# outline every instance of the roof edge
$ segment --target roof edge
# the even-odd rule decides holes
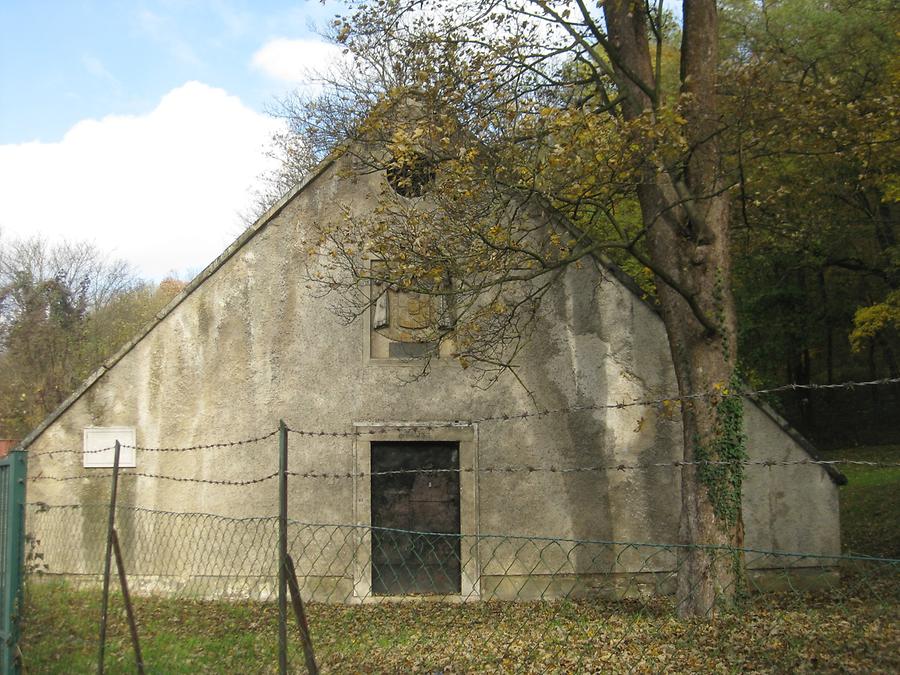
[[[744,397],[752,402],[762,413],[768,417],[815,461],[820,461],[822,458],[814,444],[804,436],[786,419],[767,403],[758,396],[746,390]],[[604,270],[608,272],[643,304],[651,310],[662,322],[663,318],[659,306],[649,300],[644,292],[633,278],[618,265],[601,252],[593,252],[593,256]],[[841,486],[848,484],[847,477],[831,464],[820,464],[836,485]]]
[[[177,295],[144,326],[137,334],[105,361],[70,395],[36,427],[15,446],[14,450],[25,450],[38,438],[99,380],[121,360],[158,325],[198,288],[260,232],[299,194],[334,164],[337,159],[343,152],[344,148],[339,147],[316,166],[294,187],[287,192],[248,227],[220,254],[189,282],[181,292]]]
[[[745,392],[745,397],[753,402],[757,407],[761,411],[773,421],[815,461],[821,461],[822,459],[814,445],[773,408],[758,396],[750,392]],[[820,464],[835,484],[839,486],[847,485],[848,481],[846,476],[831,464]]]
[[[662,319],[661,310],[659,306],[648,298],[645,292],[630,274],[629,274],[617,263],[601,252],[597,251],[592,254],[604,270],[609,273],[621,284],[634,295],[637,299],[654,313]]]
[[[616,263],[600,251],[593,251],[591,255],[600,267],[605,271],[609,273],[640,302],[649,309],[663,322],[663,318],[659,306],[649,300],[644,292],[635,280]],[[750,401],[808,454],[812,460],[818,461],[822,459],[815,446],[781,415],[768,404],[757,396],[747,391],[743,396]],[[820,464],[836,485],[841,486],[848,484],[848,478],[831,464]],[[562,221],[561,225],[571,232],[572,228]]]

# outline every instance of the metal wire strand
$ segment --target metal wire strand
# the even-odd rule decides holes
[[[832,384],[789,384],[776,387],[753,390],[740,390],[730,391],[726,389],[681,396],[677,395],[631,401],[624,401],[601,404],[587,404],[501,414],[434,423],[413,423],[412,428],[423,430],[436,430],[489,422],[507,422],[544,417],[549,415],[588,411],[622,409],[646,406],[661,406],[705,398],[721,399],[758,396],[797,390],[829,390],[844,389],[849,390],[865,387],[900,384],[900,378],[884,378],[876,380],[848,382]],[[191,446],[171,447],[159,447],[121,444],[121,448],[132,449],[144,452],[175,453],[234,447],[261,442],[279,434],[278,428],[254,437],[237,440],[196,444]],[[341,437],[375,436],[394,432],[396,428],[391,426],[348,430],[302,429],[288,426],[288,432],[301,437]],[[54,449],[29,453],[31,457],[110,452],[114,445],[96,450]]]
[[[157,447],[120,444],[121,449],[132,449],[143,452],[170,453],[188,452],[202,450],[236,447],[260,442],[278,435],[278,428],[270,432],[254,437],[231,441],[226,441],[178,447]],[[95,454],[114,451],[115,445],[98,449],[88,450],[66,449],[30,452],[29,457],[35,457],[60,455],[69,454]]]
[[[257,484],[276,478],[279,474],[276,472],[257,478],[242,480],[206,479],[165,475],[123,470],[118,473],[120,478],[126,478],[137,477],[178,482],[196,483],[225,486],[245,486]],[[28,481],[51,481],[62,482],[78,480],[89,480],[99,478],[112,478],[113,472],[92,472],[87,474],[64,476],[51,476],[39,475],[27,477]]]

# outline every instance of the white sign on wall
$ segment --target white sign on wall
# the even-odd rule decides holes
[[[119,466],[125,468],[136,468],[135,437],[135,429],[131,427],[86,427],[84,431],[84,443],[83,466],[87,468],[112,468],[114,464],[114,446],[117,439],[121,446],[131,446],[129,447],[120,447],[120,457]]]

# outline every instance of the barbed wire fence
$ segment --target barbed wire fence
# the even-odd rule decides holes
[[[249,438],[176,447],[123,446],[145,453],[201,453],[225,464],[236,450],[251,448],[256,475],[224,478],[120,469],[56,475],[48,472],[55,459],[85,454],[80,448],[54,448],[29,454],[44,461],[28,481],[73,484],[98,497],[57,503],[30,502],[27,511],[29,589],[38,596],[48,588],[74,593],[98,616],[111,522],[131,593],[138,628],[143,609],[171,598],[247,606],[253,625],[265,625],[278,640],[272,659],[284,673],[290,663],[305,662],[308,671],[491,671],[559,672],[697,670],[714,654],[729,668],[769,669],[812,659],[831,670],[851,651],[859,668],[879,669],[897,661],[900,609],[900,560],[863,556],[658,543],[463,531],[458,522],[446,531],[372,525],[369,512],[357,522],[288,518],[288,499],[299,502],[299,513],[328,492],[355,493],[362,486],[390,480],[436,481],[451,477],[493,475],[519,481],[535,474],[591,475],[657,472],[675,473],[687,467],[723,462],[610,462],[579,465],[533,463],[354,471],[326,471],[293,465],[306,438],[384,437],[391,428],[315,429],[282,426]],[[712,561],[740,558],[745,574],[719,592],[740,602],[719,608],[715,620],[680,620],[675,592],[686,549],[703,549]],[[258,504],[260,515],[242,516],[172,510],[138,503],[140,495],[164,498],[157,485],[169,482],[177,489],[213,490],[208,501],[223,504],[239,502],[243,513]],[[416,424],[415,429],[435,431],[478,422],[515,425],[517,421],[579,411],[644,406],[667,408],[686,399],[667,397],[597,406],[579,406],[491,416],[474,420]],[[798,467],[864,466],[891,471],[900,463],[851,459],[741,459],[741,465],[767,471]],[[118,479],[141,485],[119,501],[104,500],[100,482]],[[793,385],[752,392],[709,391],[711,397],[755,396],[802,387]],[[801,388],[866,387],[900,383],[897,379]],[[297,639],[288,639],[288,599],[293,601]],[[127,627],[112,613],[110,630],[121,636]],[[177,664],[150,663],[146,666],[165,671]]]

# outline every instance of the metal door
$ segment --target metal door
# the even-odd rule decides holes
[[[459,445],[455,442],[390,442],[372,442],[371,522],[373,527],[372,540],[372,588],[375,595],[439,594],[456,594],[460,592],[460,524]]]

